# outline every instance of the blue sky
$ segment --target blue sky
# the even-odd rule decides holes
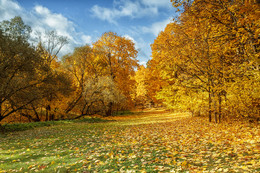
[[[62,55],[73,52],[74,47],[82,46],[86,44],[90,44],[94,42],[105,32],[111,31],[116,33],[121,36],[124,36],[134,41],[139,52],[138,57],[140,64],[145,64],[150,58],[151,52],[150,45],[157,36],[159,32],[163,30],[168,22],[169,23],[176,15],[176,11],[171,5],[170,0],[0,0],[0,21],[4,20],[8,20],[18,15],[22,17],[25,23],[31,26],[33,31],[32,36],[35,31],[43,32],[46,30],[56,30],[58,34],[67,36],[71,42],[62,49],[61,54]]]

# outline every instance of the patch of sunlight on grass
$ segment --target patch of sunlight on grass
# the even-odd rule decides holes
[[[162,123],[167,122],[171,122],[184,118],[190,117],[190,114],[188,113],[164,113],[166,112],[158,114],[144,115],[140,115],[140,116],[128,119],[120,119],[119,121],[113,122],[110,124],[119,125],[132,125],[147,124]]]

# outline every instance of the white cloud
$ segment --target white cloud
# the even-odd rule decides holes
[[[91,42],[91,37],[75,31],[75,24],[62,15],[63,14],[54,13],[47,8],[39,5],[35,6],[32,11],[27,11],[20,6],[16,1],[10,0],[0,0],[0,21],[5,20],[9,20],[16,16],[21,16],[24,22],[31,27],[33,31],[32,33],[32,37],[36,37],[35,31],[42,33],[46,31],[55,30],[59,35],[66,36],[69,40],[69,44],[66,45],[61,49],[60,56],[64,55],[73,51],[74,47],[83,45]]]
[[[136,43],[133,37],[130,36],[126,34],[127,35],[123,35],[124,38],[125,36],[125,38],[130,40],[134,42],[135,43]]]
[[[47,30],[54,30],[56,31],[58,35],[66,36],[69,40],[69,44],[65,45],[61,50],[59,55],[61,56],[71,52],[73,52],[74,47],[84,44],[86,44],[85,40],[81,39],[87,37],[87,36],[81,33],[77,33],[75,30],[75,24],[71,21],[69,20],[61,14],[51,12],[48,8],[38,5],[37,6],[36,5],[31,13],[31,16],[30,21],[31,21],[30,25],[34,31],[38,31],[42,33],[43,33]]]
[[[141,2],[137,1],[134,2],[129,0],[124,0],[126,1],[120,0],[122,1],[114,1],[114,7],[112,8],[107,8],[96,5],[91,8],[91,12],[92,12],[94,16],[102,20],[107,21],[110,23],[117,24],[116,20],[123,17],[139,18],[145,16],[153,15],[157,15],[158,13],[158,8],[155,6],[143,4]]]
[[[130,40],[135,44],[135,48],[138,49],[140,48],[139,45],[136,40],[132,37],[126,34],[127,35],[123,35],[123,37],[124,37],[129,40]]]
[[[142,31],[145,33],[151,33],[155,36],[159,36],[157,35],[162,31],[163,31],[167,24],[171,22],[173,20],[169,19],[167,19],[165,20],[153,23],[150,27],[142,27]]]
[[[132,40],[135,45],[135,49],[138,50],[138,60],[140,61],[139,64],[142,65],[146,65],[146,63],[149,58],[149,56],[147,56],[147,52],[148,52],[152,51],[150,49],[150,44],[146,42],[141,38],[137,38],[137,40],[132,37],[128,35],[123,35],[123,37],[128,38],[126,39]]]
[[[171,8],[172,6],[171,2],[169,1],[171,0],[141,0],[142,4],[150,6],[154,6],[159,8],[160,7]]]
[[[0,20],[8,20],[15,16],[16,15],[21,14],[23,9],[16,3],[12,1],[8,0],[0,0]]]
[[[37,13],[41,15],[45,15],[43,16],[47,15],[51,15],[49,14],[51,13],[50,10],[44,7],[38,5],[34,7],[34,8],[36,12]]]
[[[92,43],[92,39],[91,36],[86,35],[82,35],[81,38],[82,42],[86,44],[91,44]]]
[[[57,31],[58,34],[61,35],[68,37],[70,40],[75,41],[71,34],[72,33],[74,32],[74,24],[61,14],[53,13],[47,8],[42,6],[37,5],[37,6],[34,7],[34,21],[38,21],[34,24],[32,24],[33,26],[33,28],[40,28],[38,27],[44,28],[49,30],[53,30]]]
[[[116,24],[115,17],[116,19],[116,13],[118,13],[118,11],[116,10],[114,11],[107,8],[99,7],[98,5],[94,5],[96,6],[93,6],[91,10],[92,12],[93,14],[94,12],[94,16],[102,20],[107,21],[111,23]]]
[[[147,45],[142,39],[138,39],[138,41],[137,41],[132,37],[126,34],[127,35],[124,35],[122,36],[132,41],[135,45],[135,49],[139,51],[143,51],[144,49]]]

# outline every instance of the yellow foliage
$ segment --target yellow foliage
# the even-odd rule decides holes
[[[187,110],[191,112],[203,110],[207,110],[210,120],[212,115],[219,115],[219,122],[222,114],[236,115],[250,117],[259,115],[259,110],[256,108],[259,107],[259,47],[259,36],[255,37],[259,32],[259,17],[257,11],[260,5],[253,3],[245,3],[239,0],[231,4],[229,1],[223,1],[197,0],[188,6],[184,5],[184,12],[180,15],[179,19],[168,24],[162,33],[160,33],[152,45],[152,67],[159,72],[160,78],[157,82],[163,81],[165,82],[160,89],[156,91],[158,99],[162,100],[165,105],[171,109]],[[182,4],[182,1],[171,1],[177,6]]]

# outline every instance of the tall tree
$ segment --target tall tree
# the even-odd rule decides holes
[[[26,106],[37,100],[39,95],[39,89],[35,86],[42,84],[45,80],[49,70],[48,66],[45,66],[43,59],[39,55],[35,49],[28,43],[29,33],[30,27],[24,24],[20,17],[16,17],[10,21],[4,21],[1,23],[0,38],[0,105],[0,121],[9,116],[21,110],[26,108]]]
[[[17,40],[27,42],[30,37],[31,29],[31,27],[25,24],[20,16],[16,16],[9,21],[10,20],[5,20],[1,22],[0,29],[2,30],[2,34],[8,37],[13,40]]]
[[[131,40],[124,37],[119,36],[115,33],[111,32],[107,32],[102,35],[99,40],[94,43],[93,46],[96,50],[103,52],[103,56],[98,57],[105,63],[105,68],[104,68],[106,75],[110,75],[115,82],[120,91],[125,95],[128,101],[129,105],[131,101],[131,89],[134,85],[134,81],[130,79],[130,75],[134,75],[134,71],[137,66],[138,68],[138,62],[136,58],[138,52],[135,48],[134,44]],[[111,111],[113,103],[111,101],[110,105]]]
[[[240,88],[245,85],[251,92],[253,88],[259,81],[258,75],[259,71],[259,38],[258,33],[259,21],[257,17],[257,11],[259,4],[254,2],[237,0],[233,1],[225,0],[221,1],[199,0],[195,1],[173,1],[175,6],[179,6],[183,4],[184,11],[180,16],[178,20],[168,25],[162,33],[157,38],[152,46],[154,59],[161,71],[161,77],[168,83],[159,94],[159,97],[165,100],[168,105],[176,105],[178,102],[184,105],[180,100],[186,100],[185,96],[196,98],[195,95],[204,95],[203,93],[207,92],[209,122],[214,112],[216,122],[220,120],[224,98],[226,107],[231,100],[240,95],[234,93],[234,88]],[[253,94],[247,94],[248,100],[259,100],[256,96],[258,91],[254,90]],[[252,84],[251,86],[242,84],[245,79]],[[196,104],[203,103],[205,99],[201,98],[202,100]],[[190,107],[195,108],[192,103]],[[202,105],[198,107],[204,107],[204,103]],[[186,94],[182,93],[184,90]],[[172,93],[170,97],[169,93]]]
[[[81,115],[92,115],[96,113],[97,113],[104,116],[109,116],[112,114],[110,106],[111,103],[115,104],[119,104],[125,101],[125,96],[119,91],[117,86],[115,84],[114,80],[109,76],[100,76],[96,78],[88,78],[88,79],[85,84],[84,99],[85,97],[86,105],[85,103],[84,108],[82,111]]]
[[[75,107],[80,110],[80,113],[84,113],[85,108],[87,103],[84,97],[85,87],[86,81],[91,78],[97,78],[97,77],[102,75],[103,67],[103,62],[97,59],[101,54],[93,49],[88,45],[86,45],[82,47],[75,48],[73,54],[67,55],[63,57],[63,65],[65,69],[66,69],[73,80],[74,91],[72,96],[71,97],[68,102],[68,105],[65,111],[67,113],[68,113],[74,109]]]
[[[53,30],[49,31],[46,30],[45,33],[36,33],[38,34],[38,38],[39,46],[43,48],[46,53],[46,54],[45,58],[47,63],[51,64],[51,62],[55,59],[57,59],[57,57],[61,50],[65,45],[69,43],[69,42],[68,38],[64,36],[58,35],[56,31]]]
[[[151,67],[151,63],[149,61],[148,66],[149,67],[140,66],[135,73],[135,74],[133,77],[135,83],[131,96],[135,103],[135,107],[136,106],[144,108],[146,106],[153,107],[151,106],[156,106],[157,103],[158,105],[158,100],[155,98],[156,92],[160,90],[160,88],[161,84],[159,79],[157,78],[156,73]]]
[[[57,101],[59,98],[59,96],[63,95],[69,92],[69,87],[65,85],[70,83],[66,78],[64,72],[59,68],[60,66],[57,57],[63,47],[67,44],[68,44],[68,38],[60,35],[58,35],[56,31],[45,31],[44,35],[43,33],[38,33],[39,37],[39,41],[38,48],[41,55],[44,59],[46,64],[50,66],[52,79],[57,82],[51,82],[51,84],[47,84],[46,86],[45,95],[46,103],[45,107],[46,115],[46,121],[49,120],[53,120],[54,116],[53,112],[52,103]],[[65,83],[63,85],[59,85],[63,83]]]

